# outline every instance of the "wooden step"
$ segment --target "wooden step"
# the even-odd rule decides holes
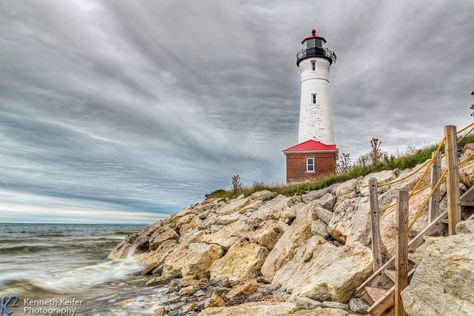
[[[394,296],[395,286],[394,286],[388,290],[368,309],[368,313],[371,315],[384,315],[386,314],[386,310],[390,308],[394,305]]]
[[[378,301],[387,291],[387,289],[372,287],[366,287],[366,291],[367,293],[374,302]]]
[[[461,205],[464,205],[461,203],[469,202],[473,202],[474,200],[474,186],[473,186],[467,190],[460,198]]]
[[[396,271],[394,270],[390,270],[388,269],[384,271],[385,275],[390,278],[393,282],[395,282],[396,276]]]
[[[466,207],[474,207],[474,202],[470,201],[468,202],[460,202],[460,205]]]

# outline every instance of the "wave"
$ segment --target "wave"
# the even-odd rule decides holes
[[[50,274],[37,277],[28,278],[22,277],[18,279],[14,279],[6,280],[0,284],[0,295],[3,289],[8,289],[8,293],[14,293],[22,295],[34,292],[39,292],[60,294],[75,293],[82,292],[95,286],[115,280],[122,279],[130,275],[136,274],[143,269],[143,265],[138,263],[135,259],[129,258],[103,262],[98,264],[74,269],[54,274]]]
[[[33,253],[45,251],[51,250],[50,249],[54,246],[50,245],[17,245],[19,246],[4,247],[0,247],[0,255],[5,255],[24,254]]]

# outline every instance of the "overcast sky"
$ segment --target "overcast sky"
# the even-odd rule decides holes
[[[404,150],[409,144],[419,146],[438,141],[445,123],[463,125],[469,121],[470,92],[474,89],[474,0],[446,1],[429,0],[417,1],[320,1],[124,0],[0,0],[0,222],[151,222],[201,199],[208,191],[229,187],[232,174],[240,174],[246,185],[256,181],[272,183],[284,181],[284,157],[280,150],[296,143],[299,111],[299,73],[295,63],[295,55],[314,24],[339,57],[331,72],[331,94],[337,144],[341,152],[349,152],[354,158],[368,149],[370,137],[379,136],[385,151]]]

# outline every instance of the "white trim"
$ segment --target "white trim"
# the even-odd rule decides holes
[[[306,173],[314,173],[316,172],[315,163],[315,157],[307,157],[306,160]],[[312,169],[314,170],[309,170],[308,168],[309,164],[309,160],[312,160]]]

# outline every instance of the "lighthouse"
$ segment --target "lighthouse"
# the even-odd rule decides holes
[[[334,130],[329,94],[329,75],[331,67],[336,62],[336,54],[326,46],[326,39],[319,35],[314,28],[309,36],[305,38],[301,43],[303,47],[297,54],[296,64],[300,72],[301,82],[300,110],[298,136],[298,144],[283,150],[286,157],[286,175],[287,182],[302,182],[335,172],[337,155],[338,151],[335,143]]]

